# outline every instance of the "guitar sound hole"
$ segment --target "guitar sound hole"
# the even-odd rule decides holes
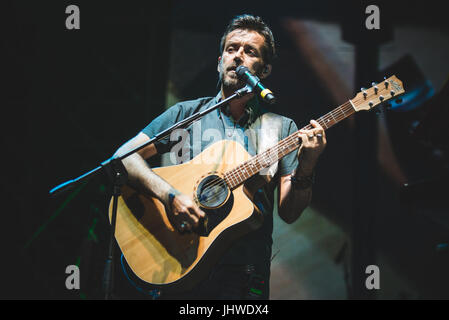
[[[221,206],[225,202],[228,197],[230,191],[226,183],[223,179],[216,175],[211,175],[206,177],[202,180],[198,186],[196,193],[198,202],[205,208],[215,208]]]

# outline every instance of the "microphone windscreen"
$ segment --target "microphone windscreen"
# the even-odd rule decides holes
[[[240,78],[244,77],[245,76],[245,72],[249,71],[250,70],[246,67],[242,65],[241,65],[237,67],[235,73],[236,71],[237,76]]]

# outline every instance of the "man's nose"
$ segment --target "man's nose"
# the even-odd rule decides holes
[[[244,51],[243,47],[240,47],[238,51],[237,49],[235,56],[234,55],[234,59],[237,63],[237,61],[242,62],[243,60],[243,55]]]

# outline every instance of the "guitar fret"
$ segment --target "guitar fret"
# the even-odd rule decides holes
[[[339,114],[339,110],[337,109],[336,109],[332,116],[334,119],[336,123],[340,121],[341,119],[340,117],[342,116]]]
[[[235,169],[231,171],[232,175],[233,185],[238,185],[238,177],[236,173],[236,170]]]
[[[344,112],[343,108],[341,107],[337,109],[339,110],[338,111],[340,115],[338,116],[340,117],[339,121],[340,121],[346,118],[346,114]]]
[[[229,187],[231,185],[230,180],[228,176],[228,173],[225,173],[224,176],[224,180]]]
[[[252,172],[251,173],[252,175],[256,173],[258,171],[255,171],[256,166],[253,162],[255,161],[252,161],[251,164]]]
[[[332,113],[333,112],[330,113],[334,121],[336,122],[336,120]]]
[[[234,186],[238,185],[238,178],[236,173],[234,169],[233,171],[233,185],[236,185]]]
[[[225,180],[228,185],[228,186],[232,188],[234,185],[234,184],[232,176],[232,171],[230,171],[225,174]]]
[[[242,170],[242,171],[245,177],[245,180],[249,178],[251,176],[249,176],[245,165],[244,167],[243,165]]]
[[[237,175],[237,181],[240,185],[240,183],[242,180],[240,176],[239,169],[239,168],[238,166],[236,171]]]

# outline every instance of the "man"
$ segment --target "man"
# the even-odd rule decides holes
[[[278,213],[285,222],[293,223],[310,203],[312,192],[312,179],[315,165],[326,144],[326,140],[323,128],[315,121],[311,120],[312,130],[299,131],[293,121],[285,117],[277,116],[281,119],[280,140],[296,132],[303,144],[298,152],[292,152],[279,160],[276,172],[269,183],[259,189],[254,198],[262,209],[264,220],[260,228],[236,240],[224,254],[208,277],[191,291],[175,296],[160,296],[167,298],[207,299],[268,299],[272,238],[274,199],[274,191],[278,191]],[[272,69],[272,61],[275,55],[275,47],[272,32],[260,18],[249,15],[243,15],[233,18],[221,39],[217,70],[222,84],[218,96],[177,103],[154,120],[136,136],[120,148],[116,154],[122,154],[143,143],[155,134],[198,111],[207,109],[222,99],[226,98],[245,85],[237,76],[235,70],[239,66],[244,66],[261,79],[268,77]],[[182,194],[153,172],[144,159],[170,151],[179,142],[165,139],[155,145],[153,144],[124,159],[123,162],[128,172],[130,183],[157,198],[163,203],[175,227],[181,232],[189,232],[198,225],[205,215],[189,195]],[[251,156],[258,153],[257,144],[261,138],[256,136],[254,141],[248,141],[247,131],[261,129],[261,117],[267,112],[252,93],[240,99],[234,99],[228,105],[206,115],[200,121],[201,132],[211,129],[220,131],[223,139],[234,139],[238,136]],[[187,128],[190,139],[187,160],[195,156],[192,145],[196,143],[201,145],[201,151],[209,146],[210,140],[193,135],[194,124]]]

